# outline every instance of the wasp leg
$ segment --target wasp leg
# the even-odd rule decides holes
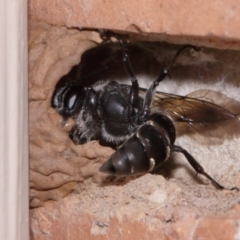
[[[196,174],[201,174],[203,175],[210,180],[214,187],[219,190],[227,189],[228,190],[235,190],[239,191],[240,190],[236,187],[231,188],[227,188],[221,185],[210,176],[206,173],[202,166],[195,160],[193,156],[184,149],[182,147],[174,145],[176,146],[173,147],[173,151],[177,152],[181,152],[186,158],[190,164],[195,170],[198,173]]]
[[[90,129],[89,130],[85,130],[81,129],[76,125],[75,124],[69,133],[69,137],[73,142],[73,143],[77,145],[81,145],[90,141],[94,140],[98,140],[99,138],[99,133],[98,131],[94,131]]]
[[[74,125],[69,133],[69,137],[74,143],[74,144],[78,145],[76,144],[82,144],[80,138],[82,133],[78,127],[77,125]]]
[[[130,91],[129,98],[128,103],[129,101],[128,116],[129,118],[132,114],[132,111],[134,106],[137,105],[138,98],[139,94],[139,86],[138,81],[133,71],[131,64],[129,60],[129,57],[126,52],[123,43],[123,41],[117,37],[119,44],[120,44],[123,56],[123,60],[126,70],[130,76],[131,77],[131,81],[132,85]]]
[[[144,101],[142,118],[145,120],[149,113],[153,97],[156,91],[156,89],[160,82],[164,80],[167,76],[171,78],[170,73],[169,73],[171,69],[175,63],[180,54],[187,48],[192,48],[197,51],[201,50],[200,49],[191,45],[185,45],[180,49],[178,50],[171,62],[170,65],[162,70],[158,78],[154,81],[153,82],[147,91],[146,96]]]
[[[149,115],[152,102],[154,95],[156,91],[156,89],[160,82],[165,79],[166,76],[169,76],[170,78],[170,75],[167,68],[164,68],[161,73],[159,77],[154,81],[148,89],[146,93],[146,95],[144,101],[143,108],[142,119],[145,120],[146,120],[147,116]]]

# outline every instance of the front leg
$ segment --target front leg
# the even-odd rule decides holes
[[[99,140],[99,131],[95,129],[90,129],[84,130],[77,125],[74,125],[70,132],[69,133],[69,137],[73,142],[73,143],[77,145],[81,145],[86,143],[90,141],[97,140]]]
[[[73,142],[73,143],[77,145],[77,144],[81,144],[80,138],[81,134],[80,128],[78,128],[78,125],[74,125],[69,133],[69,137]]]
[[[86,137],[82,138],[83,135],[85,131],[77,125],[74,125],[69,133],[69,137],[73,142],[73,143],[77,145],[79,144],[83,144],[87,142],[87,138]]]

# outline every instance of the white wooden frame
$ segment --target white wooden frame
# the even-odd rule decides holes
[[[28,180],[28,102],[27,79],[27,0],[1,0],[0,3],[0,240],[29,240],[29,218],[28,197],[29,193]]]

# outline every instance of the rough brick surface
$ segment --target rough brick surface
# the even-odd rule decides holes
[[[31,207],[45,206],[31,210],[31,238],[36,240],[45,239],[141,239],[202,239],[238,239],[240,234],[238,227],[240,193],[235,191],[218,191],[204,178],[197,177],[184,158],[176,154],[166,169],[168,180],[160,175],[147,174],[138,178],[105,182],[103,177],[97,170],[101,163],[105,161],[113,150],[102,147],[95,141],[82,146],[77,146],[72,143],[67,134],[71,126],[70,121],[64,128],[60,127],[61,118],[50,106],[51,99],[54,88],[60,77],[67,73],[73,65],[77,64],[83,51],[96,45],[100,38],[94,33],[86,32],[34,22],[29,25],[29,96],[30,156],[30,181]],[[224,51],[204,48],[199,54],[193,55],[185,53],[173,69],[172,74],[172,79],[168,79],[159,86],[161,91],[185,95],[199,88],[205,88],[220,91],[239,101],[239,71],[240,53],[236,51]],[[240,186],[239,139],[230,139],[219,145],[209,145],[205,139],[202,145],[188,137],[183,136],[177,139],[178,144],[187,148],[205,168],[207,172],[221,183],[229,187],[235,185]],[[142,79],[148,87],[152,78]],[[147,62],[144,66],[144,72],[152,65]],[[160,54],[166,50],[159,48]],[[198,134],[197,140],[202,140]]]
[[[104,215],[90,214],[88,210],[83,210],[81,206],[82,204],[81,196],[75,194],[67,197],[63,200],[57,203],[49,203],[43,208],[34,209],[30,211],[31,223],[31,240],[50,240],[54,239],[61,240],[77,240],[81,239],[102,240],[141,240],[150,239],[173,240],[232,240],[239,239],[239,227],[240,209],[238,205],[224,213],[212,215],[202,215],[191,208],[185,207],[180,208],[176,207],[172,209],[171,219],[161,219],[156,215],[151,215],[151,208],[148,216],[147,212],[141,213],[139,209],[133,209],[129,212],[124,214],[117,214],[119,210],[113,208],[110,214],[106,211]],[[160,210],[165,214],[163,208]],[[94,199],[98,201],[103,199]]]
[[[112,1],[97,0],[93,1],[79,0],[80,1],[72,0],[68,1],[62,0],[53,1],[41,0],[29,0],[29,14],[30,18],[43,21],[50,24],[63,25],[70,27],[85,27],[114,29],[126,31],[132,31],[142,33],[156,33],[161,34],[160,38],[171,40],[185,42],[194,42],[198,41],[201,45],[215,46],[227,48],[240,48],[240,32],[238,31],[240,23],[240,6],[238,2],[233,0],[194,1],[192,0],[182,1],[174,0],[170,1],[166,0],[150,0],[130,1],[126,0],[120,1],[116,0]]]

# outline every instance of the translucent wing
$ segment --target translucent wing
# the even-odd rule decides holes
[[[230,98],[223,94],[210,90],[198,90],[186,96],[182,96],[157,92],[154,97],[152,105],[152,112],[161,111],[165,113],[172,118],[176,125],[177,130],[179,134],[186,132],[198,133],[205,136],[224,139],[225,138],[240,136],[240,121],[239,117],[240,113],[240,102]],[[146,91],[142,88],[141,90],[143,94]]]

